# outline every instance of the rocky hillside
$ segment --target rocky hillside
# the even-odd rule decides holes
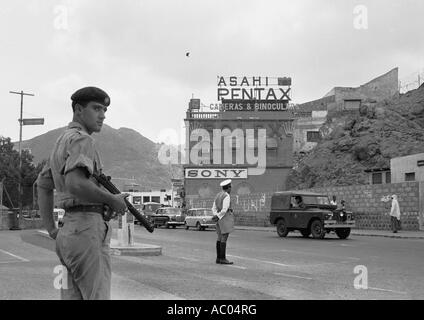
[[[134,130],[126,128],[114,129],[109,126],[105,125],[99,134],[94,134],[98,148],[103,164],[105,173],[117,178],[133,178],[145,189],[171,188],[171,176],[181,175],[180,168],[176,166],[171,167],[163,165],[158,161],[158,152],[160,145],[153,142],[143,136]],[[55,142],[66,127],[53,130],[27,141],[23,141],[23,148],[30,148],[34,158],[34,162],[38,163],[47,158],[50,153]]]
[[[324,137],[315,149],[303,156],[298,156],[294,167],[288,181],[288,189],[300,189],[323,186],[338,185],[367,184],[368,176],[363,170],[374,168],[390,167],[390,158],[424,152],[424,84],[420,88],[379,103],[374,106],[363,105],[357,114],[352,115],[334,114],[329,114],[327,121],[321,129]]]

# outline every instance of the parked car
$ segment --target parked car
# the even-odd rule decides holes
[[[213,213],[212,214],[212,209],[208,208],[194,208],[188,210],[187,213],[185,220],[185,226],[187,230],[191,227],[195,228],[199,231],[204,230],[207,228],[216,228],[216,223],[212,221]]]
[[[168,228],[171,226],[176,229],[176,226],[181,226],[185,225],[185,217],[186,217],[182,210],[183,209],[178,208],[168,207],[164,207],[157,209],[155,214],[151,216],[151,220],[155,228],[162,225]]]
[[[162,207],[163,206],[159,203],[153,202],[147,202],[142,205],[142,212],[150,222],[151,220],[152,222],[151,217],[157,210],[157,209]],[[136,219],[134,219],[134,224],[139,224],[139,221]]]
[[[277,232],[280,237],[286,237],[290,231],[299,230],[303,237],[308,238],[312,233],[312,237],[318,239],[323,239],[326,233],[335,232],[340,239],[346,239],[350,234],[351,228],[355,227],[354,213],[330,204],[330,201],[327,195],[315,193],[291,191],[275,192],[271,199],[271,205],[270,220],[271,224],[276,225]]]

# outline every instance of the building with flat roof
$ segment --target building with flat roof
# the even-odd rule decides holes
[[[253,193],[270,192],[286,189],[286,180],[292,168],[293,138],[293,125],[294,119],[293,112],[287,108],[287,103],[282,101],[234,100],[228,101],[224,99],[217,110],[200,111],[199,105],[200,101],[192,99],[189,104],[185,119],[186,131],[186,163],[184,167],[184,189],[186,202],[190,207],[190,200],[213,198],[220,189],[219,183],[226,179],[232,179],[232,195],[247,195]]]
[[[391,179],[393,183],[413,181],[420,181],[424,182],[424,153],[415,154],[406,156],[393,158],[390,162],[391,170]]]
[[[307,152],[314,148],[322,138],[323,134],[320,129],[327,120],[328,113],[339,114],[358,114],[360,106],[365,104],[371,106],[379,102],[399,94],[398,68],[394,68],[388,72],[358,87],[335,87],[328,92],[325,96],[319,99],[296,105],[294,108],[296,119],[294,131],[294,148],[295,152]]]

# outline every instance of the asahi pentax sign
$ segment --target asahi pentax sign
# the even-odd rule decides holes
[[[185,178],[188,179],[247,179],[248,175],[248,169],[230,168],[185,168]]]
[[[241,103],[249,101],[265,104],[274,102],[275,103],[287,104],[291,100],[290,95],[291,78],[285,77],[233,77],[222,77],[218,76],[218,101],[229,103],[233,101],[237,101]],[[267,110],[264,107],[262,111],[276,111],[274,110]],[[253,104],[252,109],[256,109]],[[247,110],[238,110],[242,112]]]

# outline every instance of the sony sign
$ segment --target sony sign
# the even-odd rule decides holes
[[[208,179],[206,178],[213,179],[247,179],[248,175],[248,169],[233,169],[227,168],[229,169],[222,168],[218,169],[214,168],[205,169],[205,168],[199,169],[201,168],[185,168],[185,178],[188,179]]]

